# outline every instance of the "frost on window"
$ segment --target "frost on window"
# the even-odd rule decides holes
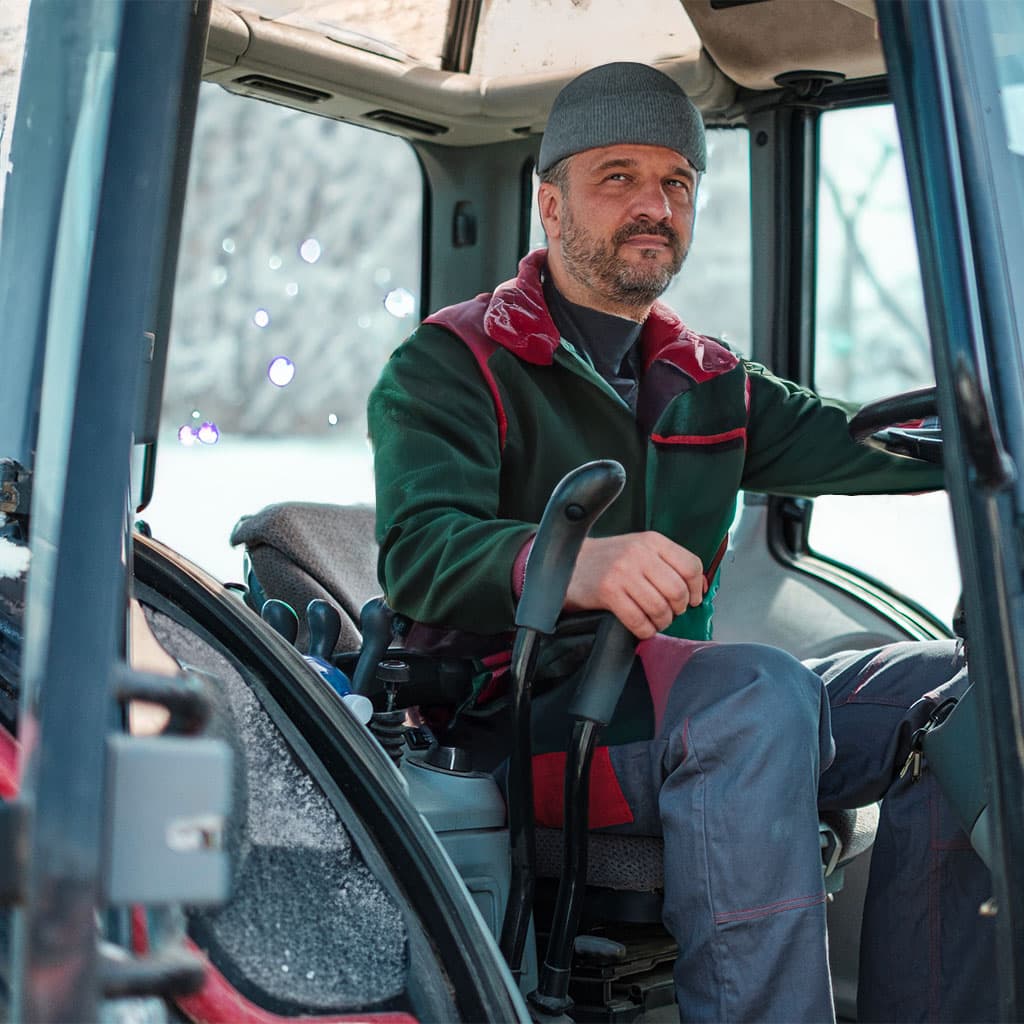
[[[149,612],[150,623],[159,642],[192,669],[201,672],[217,694],[209,733],[227,740],[234,752],[233,809],[226,838],[233,869],[230,901],[222,907],[191,915],[191,933],[221,972],[245,997],[274,1012],[331,1014],[370,1007],[395,999],[405,991],[407,976],[407,930],[401,910],[367,867],[326,795],[298,761],[261,704],[229,661],[165,615]]]

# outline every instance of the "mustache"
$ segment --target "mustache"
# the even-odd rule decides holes
[[[615,248],[630,238],[640,235],[658,235],[664,237],[675,250],[679,248],[679,234],[669,224],[641,221],[621,226],[614,234],[612,241]]]

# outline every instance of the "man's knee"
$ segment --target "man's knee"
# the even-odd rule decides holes
[[[698,714],[712,715],[718,722],[717,728],[734,732],[741,738],[747,735],[776,743],[808,740],[823,741],[828,732],[827,703],[822,681],[797,659],[781,649],[759,644],[709,644],[696,653],[677,681],[675,687],[679,710],[686,719]]]

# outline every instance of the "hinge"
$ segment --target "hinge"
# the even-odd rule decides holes
[[[29,808],[26,804],[13,801],[0,804],[0,861],[5,866],[0,874],[0,906],[8,906],[23,903],[27,889]]]
[[[28,515],[31,496],[31,473],[13,459],[0,459],[0,513],[11,515]]]

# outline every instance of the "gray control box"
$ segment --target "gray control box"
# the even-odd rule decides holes
[[[230,876],[229,858],[224,846],[226,822],[231,800],[232,753],[226,743],[212,738],[171,736],[137,737],[119,734],[108,737],[107,758],[108,800],[106,826],[107,847],[105,893],[109,904],[179,904],[198,905],[222,902],[228,895]]]

